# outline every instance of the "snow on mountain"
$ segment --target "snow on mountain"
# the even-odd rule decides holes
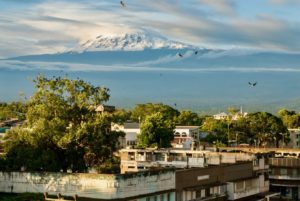
[[[88,40],[75,49],[74,51],[78,52],[93,51],[114,51],[118,50],[133,51],[148,49],[159,49],[163,48],[174,49],[192,48],[192,46],[183,43],[170,40],[166,39],[166,38],[159,35],[156,35],[140,32],[136,33],[128,33],[121,35],[99,35],[94,39]]]

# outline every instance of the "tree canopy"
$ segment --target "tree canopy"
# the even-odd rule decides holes
[[[167,105],[166,105],[159,103],[147,103],[145,104],[137,104],[135,108],[132,110],[131,119],[132,120],[136,121],[136,122],[140,120],[143,121],[146,117],[147,116],[160,112],[164,117],[166,119],[172,120],[179,115],[179,111]]]
[[[296,128],[300,127],[300,116],[298,113],[297,115],[295,111],[291,111],[284,109],[282,109],[278,111],[278,114],[279,116],[282,120],[284,125],[289,128]]]
[[[7,153],[7,159],[9,168],[17,170],[21,168],[28,170],[39,170],[58,171],[70,169],[74,172],[81,172],[90,167],[99,167],[107,160],[112,157],[113,152],[116,150],[119,136],[124,134],[110,131],[110,124],[112,116],[106,112],[101,113],[96,111],[96,107],[105,102],[109,99],[109,89],[92,85],[80,79],[72,80],[66,77],[54,77],[49,79],[41,75],[34,80],[36,91],[29,101],[26,116],[26,123],[21,127],[10,130],[6,136],[5,149]]]
[[[184,110],[180,112],[179,116],[178,116],[174,119],[176,120],[176,124],[190,126],[200,126],[203,120],[203,119],[198,116],[199,115],[195,113],[187,110]]]
[[[264,112],[256,112],[254,113],[250,113],[247,117],[248,126],[249,130],[249,136],[254,136],[252,137],[256,139],[258,145],[263,146],[272,145],[274,142],[277,148],[279,145],[279,141],[286,142],[289,140],[288,131],[286,126],[284,125],[282,120],[278,117],[270,113]]]
[[[154,114],[147,116],[145,120],[141,123],[141,131],[140,135],[138,135],[137,143],[139,148],[154,147],[158,147],[162,148],[171,147],[171,141],[172,141],[174,137],[174,133],[175,125],[172,121],[168,119],[159,112]]]

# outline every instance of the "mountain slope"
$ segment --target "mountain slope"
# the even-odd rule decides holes
[[[75,52],[94,51],[109,51],[107,50],[114,51],[119,50],[132,51],[148,49],[177,49],[192,48],[192,46],[179,42],[169,40],[162,36],[156,35],[147,34],[147,33],[138,32],[138,33],[127,34],[121,35],[114,35],[110,36],[100,35],[94,39],[88,40],[82,44],[78,47],[74,49]]]

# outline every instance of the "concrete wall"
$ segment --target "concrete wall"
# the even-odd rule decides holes
[[[162,171],[156,171],[144,173],[140,173],[125,175],[94,174],[80,174],[74,173],[70,174],[66,173],[36,173],[14,172],[0,172],[0,192],[7,192],[22,193],[27,192],[40,193],[47,192],[50,194],[55,194],[60,193],[65,196],[72,196],[76,194],[80,197],[103,199],[121,199],[145,195],[165,191],[170,191],[175,189],[175,170],[166,170]]]
[[[203,168],[195,168],[182,170],[178,170],[176,174],[176,190],[180,191],[186,188],[212,184],[219,183],[223,183],[234,180],[239,179],[252,177],[253,173],[252,162],[236,164],[229,165],[219,166],[214,166]]]

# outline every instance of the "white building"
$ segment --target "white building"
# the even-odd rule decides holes
[[[213,115],[213,118],[217,120],[223,120],[228,119],[229,115],[227,113],[223,112]]]
[[[172,143],[172,146],[176,148],[180,148],[189,149],[191,148],[194,141],[199,141],[200,139],[200,137],[199,126],[176,126],[174,133],[174,139]]]
[[[122,125],[118,124],[113,124],[111,130],[116,131],[122,131],[126,134],[125,138],[125,142],[122,143],[121,146],[122,147],[124,148],[128,146],[135,146],[136,144],[137,139],[137,135],[140,134],[140,128],[139,123],[133,122],[127,122]]]
[[[178,148],[190,149],[192,145],[193,141],[197,141],[200,139],[199,126],[176,126],[175,130],[174,131],[174,139],[172,143],[172,146]],[[111,129],[114,131],[122,131],[126,133],[125,140],[125,142],[121,142],[121,147],[125,148],[126,147],[131,147],[136,145],[137,143],[137,137],[140,133],[140,128],[139,123],[133,122],[127,122],[122,125],[118,124],[113,124]]]

